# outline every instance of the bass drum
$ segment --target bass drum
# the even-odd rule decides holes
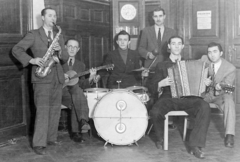
[[[106,142],[117,145],[126,145],[130,144],[135,143],[145,134],[148,124],[148,116],[146,108],[144,104],[139,100],[138,96],[131,92],[122,89],[120,90],[115,90],[109,93],[102,97],[95,107],[93,115],[94,124],[96,129],[98,133]]]

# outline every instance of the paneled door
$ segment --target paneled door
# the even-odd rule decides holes
[[[20,64],[17,60],[12,57],[11,51],[12,47],[25,35],[27,31],[28,22],[28,0],[1,0],[0,3],[0,56],[0,122],[0,145],[12,139],[27,135],[27,119],[26,110],[29,110],[29,93],[27,77],[27,70],[23,69]]]

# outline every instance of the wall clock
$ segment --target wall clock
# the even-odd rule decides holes
[[[138,3],[120,3],[119,8],[120,6],[120,13],[119,11],[120,17],[120,22],[136,22],[138,19]]]

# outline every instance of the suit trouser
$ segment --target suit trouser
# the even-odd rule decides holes
[[[64,88],[63,93],[63,97],[68,97],[70,94],[71,102],[73,105],[71,111],[71,124],[72,132],[79,132],[79,126],[81,119],[88,121],[89,111],[88,103],[86,98],[84,94],[82,89],[80,88],[78,84],[77,84],[73,86],[68,86]]]
[[[235,103],[234,103],[232,94],[221,94],[223,95],[215,96],[208,96],[208,94],[205,98],[205,102],[206,101],[209,103],[214,103],[218,105],[220,109],[223,113],[224,123],[225,131],[225,135],[228,134],[236,135],[235,134],[235,130],[236,116]]]
[[[33,84],[34,96],[34,100],[36,108],[36,112],[35,125],[33,140],[33,147],[38,146],[44,146],[44,148],[47,144],[47,141],[56,141],[57,139],[58,128],[61,109],[62,88],[62,84],[60,84],[58,79],[56,75],[55,76],[55,77],[50,84],[41,84],[35,83]]]
[[[194,120],[194,125],[189,138],[189,146],[205,147],[207,131],[209,126],[210,120],[210,109],[209,104],[200,98],[196,97],[193,97],[189,98],[184,98],[180,99],[176,98],[167,98],[159,99],[154,105],[151,111],[150,110],[150,115],[152,120],[156,135],[158,140],[160,140],[163,138],[164,126],[165,115],[169,112],[172,111],[177,111],[182,110],[186,111],[189,115],[190,118]]]

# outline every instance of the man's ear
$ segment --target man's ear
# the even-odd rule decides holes
[[[221,51],[220,54],[221,57],[223,55],[223,51]]]
[[[130,42],[129,40],[128,45],[128,49],[130,46],[131,40]]]

